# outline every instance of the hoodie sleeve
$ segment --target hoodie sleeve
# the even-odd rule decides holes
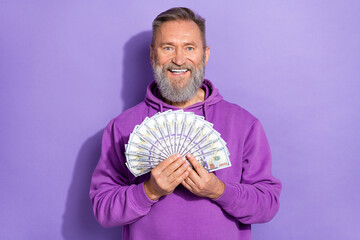
[[[269,221],[275,216],[279,208],[279,197],[281,189],[281,185],[280,181],[272,176],[271,167],[271,155],[269,145],[262,127],[259,121],[257,119],[252,126],[244,144],[242,171],[242,177],[240,182],[225,182],[225,191],[219,198],[214,200],[216,202],[229,214],[238,219],[238,221],[245,224],[262,223]]]
[[[92,177],[89,194],[93,207],[94,214],[98,222],[104,227],[111,227],[129,224],[135,221],[149,212],[152,205],[156,202],[149,199],[146,194],[144,188],[143,183],[137,185],[133,184],[128,184],[129,180],[128,171],[125,165],[125,157],[121,148],[124,147],[120,132],[112,120],[106,128],[103,135],[102,144],[101,156],[96,168],[95,169]]]

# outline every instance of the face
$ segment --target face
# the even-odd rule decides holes
[[[154,44],[150,54],[154,71],[154,75],[160,91],[164,98],[173,102],[185,102],[193,97],[198,90],[203,80],[205,66],[207,63],[210,51],[208,47],[204,49],[200,29],[193,21],[178,21],[169,21],[162,24],[157,31]]]

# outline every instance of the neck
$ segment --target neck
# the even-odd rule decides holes
[[[163,100],[166,102],[166,103],[183,109],[187,107],[195,104],[199,102],[203,102],[205,99],[205,91],[201,88],[200,87],[195,96],[189,100],[185,102],[172,102],[166,99]]]

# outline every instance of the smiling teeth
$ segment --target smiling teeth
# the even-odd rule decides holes
[[[183,73],[187,71],[187,69],[171,69],[170,71],[174,73]]]

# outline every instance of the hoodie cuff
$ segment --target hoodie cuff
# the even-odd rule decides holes
[[[134,186],[133,190],[134,202],[136,202],[136,206],[141,210],[147,212],[152,205],[158,201],[159,200],[154,201],[154,200],[149,199],[145,192],[144,186],[144,182]]]
[[[235,204],[237,199],[239,199],[240,195],[239,190],[236,186],[228,183],[224,183],[225,185],[225,189],[223,193],[219,198],[215,199],[212,200],[217,203],[224,209],[230,209]]]

